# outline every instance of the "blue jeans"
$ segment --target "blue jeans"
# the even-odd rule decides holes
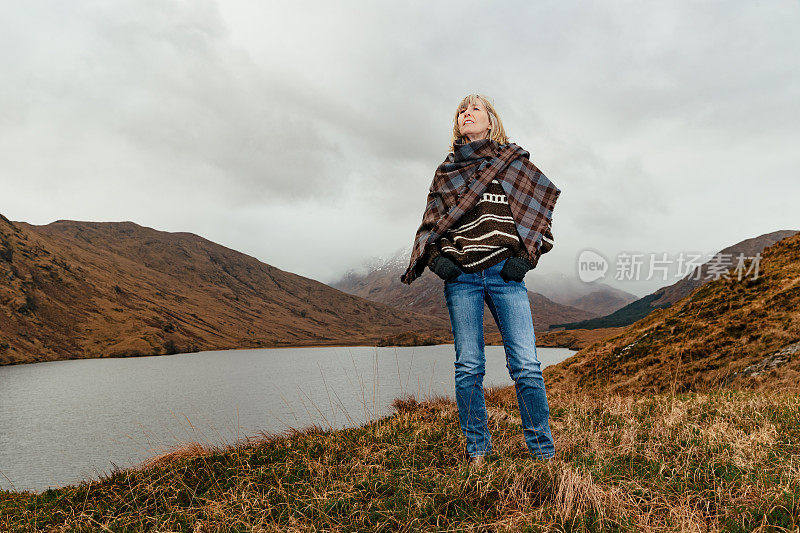
[[[483,325],[485,300],[502,335],[506,358],[506,366],[514,382],[526,446],[535,457],[545,459],[554,456],[554,447],[549,422],[549,408],[540,363],[537,357],[532,315],[524,281],[504,281],[500,274],[506,259],[497,264],[476,273],[462,273],[454,279],[444,282],[444,293],[450,316],[456,351],[455,370],[456,397],[461,428],[466,438],[466,451],[471,456],[488,454],[492,449],[491,437],[488,430],[483,384],[485,369],[484,336]]]

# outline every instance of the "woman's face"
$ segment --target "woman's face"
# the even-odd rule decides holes
[[[459,113],[458,118],[458,124],[461,135],[466,137],[471,141],[486,138],[490,127],[489,115],[480,99],[468,104],[466,108]]]

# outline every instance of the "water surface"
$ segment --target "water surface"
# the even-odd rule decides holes
[[[0,490],[40,490],[68,485],[109,473],[115,465],[122,469],[169,450],[175,445],[191,441],[215,445],[231,444],[262,432],[281,433],[290,427],[301,428],[315,423],[325,428],[351,427],[390,413],[393,399],[408,393],[420,399],[439,394],[454,398],[454,348],[452,344],[420,347],[322,347],[212,351],[161,356],[60,361],[0,367]],[[486,385],[512,385],[502,346],[486,346]],[[543,367],[564,360],[575,351],[559,348],[536,348]]]

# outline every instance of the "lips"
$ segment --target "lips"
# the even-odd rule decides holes
[[[468,119],[464,121],[464,126],[468,125],[469,124],[474,124],[474,121],[470,119]]]

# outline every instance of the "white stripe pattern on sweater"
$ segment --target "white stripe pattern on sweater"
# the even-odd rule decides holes
[[[505,251],[507,247],[501,247],[500,249],[493,253],[488,256],[481,259],[465,265],[465,267],[469,268],[479,264],[483,262],[487,261],[493,257]]]
[[[460,233],[471,229],[482,223],[490,220],[495,221],[504,221],[514,223],[513,217],[511,216],[494,215],[489,213],[482,215],[474,221],[471,222],[462,226],[459,226],[457,230],[452,230],[451,233],[454,234]]]
[[[505,232],[498,230],[493,230],[493,231],[483,234],[477,237],[456,236],[451,240],[454,244],[460,239],[465,242],[478,242],[489,238],[496,235],[503,235],[508,237],[512,239],[516,238],[516,235]]]
[[[485,251],[494,250],[500,248],[508,248],[504,246],[492,245],[481,245],[477,244],[475,245],[468,245],[460,249],[448,245],[442,247],[442,251],[452,252],[454,255],[459,256],[464,255],[470,251]]]

